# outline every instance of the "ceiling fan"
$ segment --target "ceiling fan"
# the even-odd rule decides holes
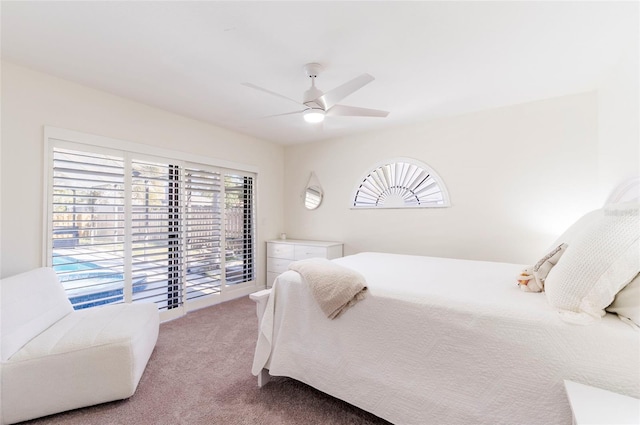
[[[308,63],[303,68],[306,74],[311,80],[311,87],[305,91],[301,102],[263,88],[250,83],[242,83],[244,86],[259,90],[278,97],[291,101],[305,108],[297,111],[267,116],[272,117],[298,114],[302,114],[305,121],[311,123],[318,123],[324,120],[325,116],[350,116],[373,117],[385,117],[390,113],[387,111],[356,107],[337,104],[341,100],[353,93],[374,80],[374,77],[365,73],[325,93],[315,87],[315,80],[323,69],[321,65],[317,63]]]

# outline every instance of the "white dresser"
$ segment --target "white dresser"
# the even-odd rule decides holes
[[[287,240],[277,240],[267,241],[267,287],[271,287],[276,277],[280,274],[288,270],[289,264],[294,261],[317,257],[329,259],[339,258],[343,256],[343,244],[339,242],[296,240],[285,239]]]

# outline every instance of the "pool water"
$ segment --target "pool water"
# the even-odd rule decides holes
[[[118,271],[105,268],[95,263],[83,261],[74,257],[66,256],[53,256],[53,268],[56,272],[60,281],[64,286],[70,301],[74,309],[82,309],[111,303],[124,301],[124,274]],[[146,275],[133,275],[133,293],[145,290]]]

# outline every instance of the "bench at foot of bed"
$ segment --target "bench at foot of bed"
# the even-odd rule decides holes
[[[251,294],[249,295],[250,299],[256,302],[256,312],[258,319],[258,329],[260,329],[262,318],[272,289],[266,289]],[[269,382],[271,377],[269,373],[268,369],[262,369],[258,376],[258,386],[262,387]]]

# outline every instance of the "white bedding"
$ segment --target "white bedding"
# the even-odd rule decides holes
[[[523,265],[376,253],[362,253],[334,260],[338,264],[355,269],[366,278],[369,294],[335,321],[327,319],[314,300],[307,286],[294,271],[285,272],[276,280],[264,314],[254,360],[253,371],[256,375],[265,367],[271,375],[291,377],[397,424],[564,424],[571,424],[571,412],[562,383],[566,379],[640,398],[640,333],[608,313],[599,323],[587,326],[572,325],[560,320],[556,311],[548,305],[543,293],[528,293],[519,290],[514,279]]]

